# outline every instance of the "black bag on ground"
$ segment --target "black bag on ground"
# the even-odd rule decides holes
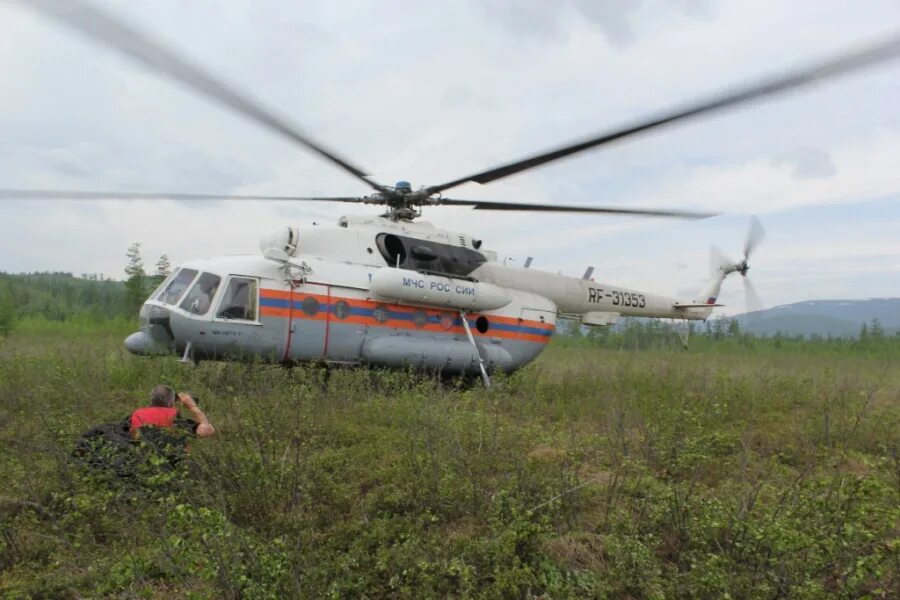
[[[130,415],[118,422],[102,424],[86,430],[81,436],[72,452],[72,456],[78,463],[95,471],[113,472],[119,478],[130,477],[141,471],[171,470],[179,465],[184,457],[189,436],[196,426],[192,421],[178,418],[174,428],[164,428],[149,426],[141,428],[139,437],[131,436]],[[163,460],[152,460],[156,456]]]

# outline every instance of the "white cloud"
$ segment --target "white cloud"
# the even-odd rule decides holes
[[[830,156],[825,152],[815,149],[798,147],[781,154],[772,159],[772,164],[777,167],[787,165],[791,167],[793,176],[800,179],[817,179],[830,177],[835,174],[836,170]]]
[[[811,205],[842,203],[871,200],[900,192],[900,169],[895,168],[900,154],[900,134],[891,132],[857,139],[843,146],[829,149],[834,170],[830,177],[796,177],[795,163],[761,158],[739,164],[691,167],[673,174],[658,184],[660,190],[639,199],[643,205],[662,205],[666,200],[715,210],[764,213]]]

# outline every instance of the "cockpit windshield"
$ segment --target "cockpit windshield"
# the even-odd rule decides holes
[[[204,315],[208,312],[221,280],[219,276],[209,273],[204,272],[199,277],[180,305],[179,307],[196,315]]]
[[[175,272],[168,274],[162,281],[161,280],[154,290],[148,297],[150,299],[157,299],[159,295],[169,284],[174,278],[177,273],[177,268]]]
[[[198,271],[193,269],[181,268],[178,272],[156,299],[157,300],[172,305],[176,304],[185,291],[196,276]]]

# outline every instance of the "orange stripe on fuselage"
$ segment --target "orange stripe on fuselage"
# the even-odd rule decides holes
[[[305,298],[312,297],[327,307],[312,317],[295,307],[292,318],[314,321],[327,321],[328,312],[337,301],[344,301],[352,308],[372,310],[381,305],[390,312],[411,314],[415,311],[422,311],[429,317],[451,316],[455,320],[459,315],[458,311],[437,309],[381,302],[365,299],[299,292],[295,290],[293,301],[295,306]],[[334,322],[341,323],[397,329],[417,330],[438,333],[464,335],[466,329],[461,325],[453,325],[448,329],[439,324],[430,322],[420,326],[411,321],[390,318],[384,322],[377,321],[373,316],[350,315],[343,319],[334,318]],[[499,337],[505,339],[545,344],[549,342],[551,336],[527,332],[492,329],[483,334],[471,327],[472,334],[477,337]],[[556,325],[513,317],[497,315],[489,315],[490,322],[510,326],[543,330],[549,333],[555,329]],[[290,307],[280,307],[260,306],[261,317],[286,318],[290,316]],[[260,298],[283,300],[290,303],[293,299],[290,291],[270,289],[260,289]],[[466,315],[477,318],[477,312]]]

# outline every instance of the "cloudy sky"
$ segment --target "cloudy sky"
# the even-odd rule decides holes
[[[100,3],[273,109],[386,184],[405,178],[415,186],[439,183],[598,132],[626,121],[716,92],[761,75],[780,72],[900,30],[900,2],[806,2],[457,0],[452,2],[400,2],[205,0],[133,0]],[[582,216],[501,215],[454,208],[429,209],[425,219],[482,238],[487,246],[518,263],[533,255],[535,267],[579,275],[591,264],[599,281],[691,297],[708,275],[710,244],[738,258],[751,213],[759,216],[768,232],[752,263],[751,277],[766,306],[810,299],[900,297],[900,65],[899,61],[782,97],[662,130],[483,186],[471,184],[455,189],[452,196],[496,200],[715,210],[724,214],[701,222]],[[363,195],[364,185],[305,150],[40,17],[13,0],[0,0],[0,187],[316,195]],[[200,256],[256,251],[260,234],[285,224],[331,223],[348,210],[375,213],[377,209],[322,204],[138,202],[32,202],[0,200],[0,271],[60,270],[122,277],[127,245],[140,241],[148,265],[166,252],[174,262]],[[742,285],[729,279],[721,296],[731,313],[743,310]]]

